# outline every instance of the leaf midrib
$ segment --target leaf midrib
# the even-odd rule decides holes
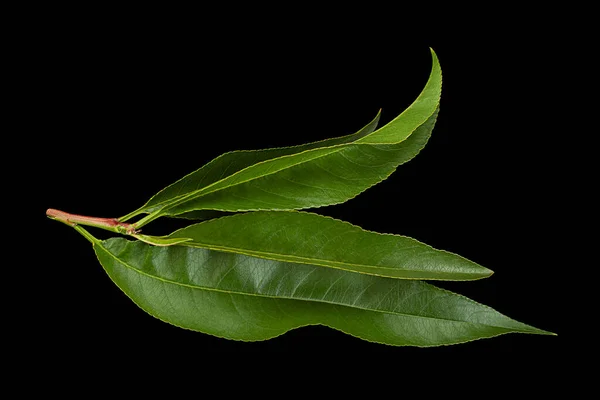
[[[314,259],[309,257],[305,257],[261,251],[253,251],[248,249],[213,245],[200,243],[196,246],[197,241],[193,243],[184,242],[180,244],[187,247],[211,249],[211,250],[227,252],[231,253],[263,258],[275,261],[292,262],[296,262],[302,264],[322,266],[352,272],[356,272],[349,269],[343,268],[343,266],[368,268],[371,269],[379,269],[396,271],[419,272],[433,272],[428,270],[418,269],[403,269],[390,267],[351,263],[325,259]],[[409,280],[421,280],[424,278],[402,278]],[[386,276],[374,274],[368,274],[370,275],[386,277]],[[281,260],[284,258],[289,258],[289,260]],[[327,264],[332,263],[337,265]],[[281,258],[274,258],[278,256]]]
[[[353,305],[338,303],[330,301],[312,299],[294,298],[242,292],[231,291],[222,289],[191,285],[156,276],[140,270],[119,258],[103,246],[101,240],[93,243],[93,246],[98,245],[107,253],[119,263],[132,270],[137,273],[165,283],[188,288],[195,290],[202,290],[223,293],[258,297],[309,302],[325,303],[329,304],[385,314],[396,315],[415,318],[431,319],[439,321],[446,321],[455,322],[473,325],[488,326],[504,329],[509,329],[502,326],[491,325],[480,323],[476,323],[445,318],[431,317],[426,316],[388,311],[377,310]]]

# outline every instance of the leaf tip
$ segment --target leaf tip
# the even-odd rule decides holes
[[[558,336],[558,334],[550,331],[548,331],[541,329],[532,327],[534,330],[528,333],[538,334],[539,335],[554,336]]]
[[[434,67],[437,66],[438,66],[439,69],[439,59],[436,53],[431,46],[429,49],[431,54]]]
[[[485,267],[478,265],[477,264],[477,269],[473,271],[472,272],[472,276],[471,280],[476,280],[483,279],[491,277],[494,273],[494,271]]]

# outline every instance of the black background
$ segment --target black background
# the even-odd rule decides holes
[[[386,18],[386,10],[378,10],[379,20],[362,15],[350,20],[337,14],[300,16],[279,10],[268,24],[243,17],[244,10],[236,10],[237,20],[222,14],[217,25],[209,24],[215,15],[205,12],[197,21],[171,16],[81,14],[80,18],[56,18],[62,11],[52,10],[52,18],[40,18],[26,33],[28,45],[21,49],[25,105],[33,111],[23,124],[24,131],[41,133],[43,151],[36,161],[42,167],[42,195],[36,198],[37,225],[45,235],[43,269],[44,295],[36,299],[29,322],[44,327],[38,358],[51,359],[58,357],[78,361],[127,355],[175,360],[214,352],[232,360],[248,352],[275,361],[284,352],[291,357],[314,357],[329,361],[337,354],[359,355],[406,363],[433,361],[441,369],[451,369],[454,362],[466,360],[481,370],[502,362],[554,370],[560,338],[557,260],[551,255],[560,244],[553,231],[557,217],[549,217],[547,199],[553,195],[553,174],[544,143],[556,127],[546,121],[560,109],[559,84],[549,85],[560,73],[549,67],[569,44],[557,39],[553,26],[533,25],[525,16],[475,22],[442,17],[408,31],[395,29],[412,17]],[[495,271],[493,277],[481,281],[438,284],[488,305],[509,316],[534,326],[559,333],[559,337],[512,334],[465,344],[435,348],[398,348],[365,342],[325,327],[305,327],[265,342],[248,343],[229,341],[173,327],[148,315],[129,300],[106,276],[88,243],[74,231],[43,216],[47,207],[88,215],[118,217],[140,206],[155,192],[226,151],[286,146],[353,133],[371,120],[381,107],[383,125],[408,107],[421,90],[431,69],[430,46],[438,53],[444,76],[440,115],[429,144],[415,159],[400,167],[390,178],[345,204],[324,208],[318,212],[348,221],[370,230],[408,235],[433,246],[458,253]],[[165,234],[180,224],[159,220],[146,228],[148,233]],[[430,22],[436,30],[424,28]]]

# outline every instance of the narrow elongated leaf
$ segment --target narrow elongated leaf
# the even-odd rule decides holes
[[[225,338],[248,341],[265,340],[282,334],[292,329],[307,325],[322,324],[369,341],[401,346],[431,346],[458,343],[514,332],[545,334],[549,333],[511,319],[490,308],[463,297],[419,281],[389,279],[304,264],[293,264],[236,254],[182,246],[158,247],[139,242],[131,242],[121,238],[98,241],[80,227],[75,227],[92,241],[99,260],[112,280],[139,306],[152,315],[171,324]]]
[[[431,73],[424,90],[410,107],[384,127],[369,133],[375,125],[371,123],[360,132],[350,136],[307,146],[254,153],[236,152],[219,158],[160,192],[141,208],[123,219],[142,213],[153,213],[153,218],[164,215],[175,216],[197,210],[216,210],[233,212],[255,210],[278,210],[301,209],[336,204],[346,201],[389,176],[401,164],[413,158],[425,145],[435,124],[441,91],[441,70],[436,56],[432,50],[433,64]]]
[[[434,112],[430,119],[424,124],[408,139],[395,145],[374,145],[352,144],[321,148],[271,160],[256,164],[213,184],[189,194],[168,204],[161,211],[160,215],[177,215],[194,210],[211,209],[223,211],[278,210],[301,209],[337,204],[344,202],[384,179],[394,172],[398,165],[413,158],[422,148],[430,136],[438,113]]]
[[[258,150],[238,150],[225,153],[200,168],[160,191],[135,213],[150,213],[182,197],[228,177],[255,164],[269,160],[299,153],[310,150],[353,142],[369,134],[375,130],[380,118],[380,111],[372,121],[357,132],[346,136],[295,146]],[[210,210],[202,210],[185,214],[177,214],[178,217],[193,219],[209,219],[214,217]]]
[[[316,265],[365,274],[404,279],[460,280],[471,280],[484,278],[491,275],[492,271],[455,254],[435,249],[414,239],[403,236],[370,232],[346,222],[311,213],[292,211],[259,211],[220,218],[192,225],[174,232],[168,238],[177,239],[189,239],[182,245],[237,253],[275,260]]]

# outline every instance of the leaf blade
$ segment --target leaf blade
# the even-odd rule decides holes
[[[546,334],[550,333],[513,320],[490,308],[466,298],[419,281],[396,280],[355,274],[302,264],[292,264],[234,254],[181,246],[157,247],[140,242],[131,242],[121,238],[114,238],[104,241],[95,240],[94,247],[98,258],[111,279],[140,307],[157,318],[181,327],[231,339],[248,341],[265,340],[302,326],[317,324],[329,326],[365,340],[399,346],[433,346],[458,343],[512,332]]]
[[[292,211],[258,211],[242,214],[237,214],[188,226],[170,234],[169,238],[188,238],[182,245],[236,253],[286,262],[301,263],[345,270],[351,272],[402,279],[455,280],[474,280],[488,277],[494,272],[460,256],[449,252],[435,249],[414,239],[399,235],[383,234],[367,231],[350,223],[312,213]]]
[[[260,163],[194,193],[181,204],[174,204],[165,208],[161,214],[171,216],[185,213],[194,210],[208,209],[228,212],[303,209],[343,203],[385,179],[394,172],[397,166],[411,159],[422,149],[430,136],[437,117],[437,111],[417,132],[404,141],[395,145],[379,145],[351,144],[317,149]]]
[[[288,149],[274,157],[266,157],[244,162],[232,169],[226,166],[227,174],[205,182],[201,175],[210,171],[226,158],[232,161],[246,153],[230,153],[218,163],[211,163],[163,190],[136,213],[151,213],[140,222],[140,226],[160,216],[175,216],[197,210],[213,210],[233,212],[274,209],[278,210],[303,209],[338,204],[346,201],[385,179],[401,164],[410,160],[422,149],[431,134],[437,118],[441,88],[441,71],[437,57],[432,50],[432,70],[425,88],[414,103],[398,117],[382,128],[371,132],[367,129],[358,134],[348,136],[346,140],[332,140],[323,145],[294,148],[293,152]]]
[[[381,114],[380,110],[374,119],[354,134],[295,146],[257,150],[238,150],[225,153],[217,157],[202,167],[161,190],[137,211],[147,213],[152,212],[176,198],[179,198],[193,190],[208,186],[257,163],[314,149],[333,146],[354,141],[376,130]]]

